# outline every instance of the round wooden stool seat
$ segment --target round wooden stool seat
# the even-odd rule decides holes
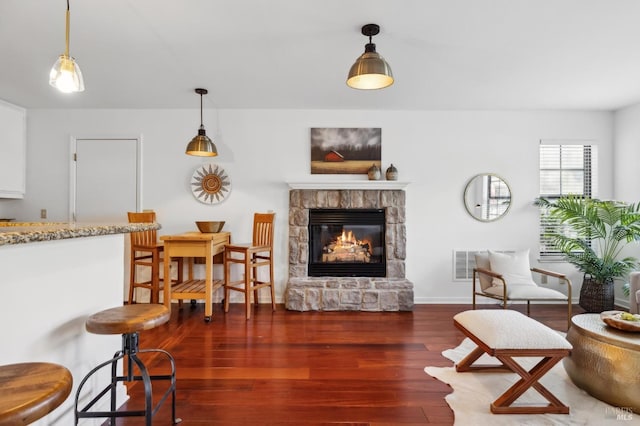
[[[65,401],[71,390],[73,381],[71,373],[68,369],[58,364],[39,362],[6,365],[0,366],[0,425],[27,425],[41,418],[52,411]]]
[[[96,334],[128,334],[150,329],[167,322],[170,318],[170,312],[168,308],[163,305],[157,304],[132,304],[108,309],[99,312],[90,316],[87,320],[85,325],[87,331]]]

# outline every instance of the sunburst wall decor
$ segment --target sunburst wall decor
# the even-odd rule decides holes
[[[231,189],[231,184],[228,174],[220,166],[213,164],[209,164],[197,168],[192,176],[191,185],[192,192],[196,199],[201,202],[207,204],[215,204],[224,201],[229,194]]]

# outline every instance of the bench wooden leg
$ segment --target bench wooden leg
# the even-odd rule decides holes
[[[470,352],[467,356],[457,363],[455,367],[457,372],[462,372],[469,371],[474,368],[470,366],[484,353],[484,350],[477,346],[472,352]]]
[[[495,370],[497,369],[505,371],[511,372],[510,368],[503,364],[489,365],[473,365],[475,361],[479,359],[486,351],[480,347],[476,347],[473,351],[468,354],[465,358],[458,362],[455,366],[457,372],[462,372],[484,370]]]
[[[506,366],[522,377],[491,404],[491,412],[497,414],[540,414],[544,413],[561,414],[569,414],[569,407],[565,405],[538,381],[543,376],[565,356],[559,356],[545,357],[529,371],[526,370],[515,361],[512,357],[496,355],[496,357]],[[549,403],[548,405],[538,406],[513,406],[512,404],[531,387],[538,391]]]

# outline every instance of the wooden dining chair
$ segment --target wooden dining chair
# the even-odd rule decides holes
[[[147,231],[131,232],[130,236],[131,247],[130,254],[130,279],[128,303],[130,304],[135,303],[136,288],[143,288],[150,291],[150,303],[159,303],[159,296],[161,288],[160,272],[162,260],[162,255],[164,247],[162,242],[158,241],[156,230],[145,230]],[[149,211],[144,212],[128,212],[128,217],[129,223],[156,223],[156,216],[155,212]],[[183,263],[181,258],[173,259],[177,264],[177,275],[179,281],[183,273]],[[142,279],[138,277],[139,267],[149,268],[149,279]]]
[[[250,319],[251,311],[251,294],[253,293],[255,305],[259,304],[258,295],[260,288],[270,287],[270,291],[272,308],[275,312],[274,276],[273,267],[273,245],[275,213],[255,213],[253,223],[253,236],[251,244],[230,244],[225,246],[224,267],[225,313],[229,310],[230,290],[242,292],[245,298],[246,319]],[[242,264],[244,268],[243,279],[231,281],[231,264]],[[268,281],[261,281],[258,276],[259,267],[268,267]]]

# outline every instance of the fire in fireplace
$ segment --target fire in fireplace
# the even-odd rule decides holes
[[[322,248],[322,262],[362,262],[369,263],[371,260],[371,249],[372,243],[368,240],[360,240],[356,238],[353,230],[344,227],[342,233]]]
[[[309,251],[308,276],[355,276],[382,277],[386,276],[385,235],[385,209],[309,209]]]

